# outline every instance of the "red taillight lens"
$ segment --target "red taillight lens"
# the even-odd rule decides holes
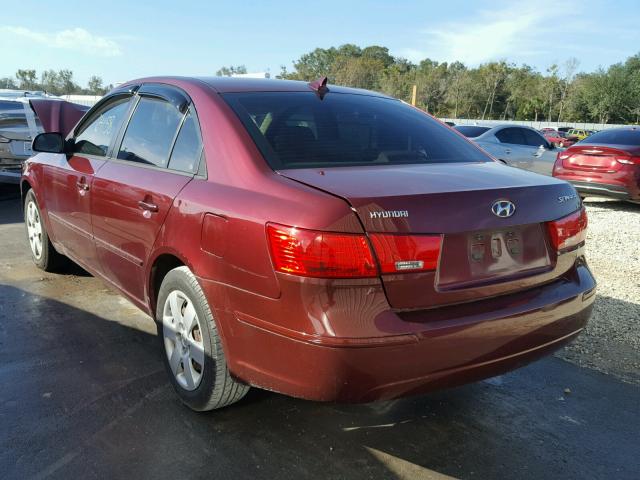
[[[577,245],[585,241],[586,237],[587,221],[587,216],[585,208],[583,206],[580,210],[558,220],[547,223],[552,244],[556,250],[563,250]]]
[[[441,245],[441,235],[405,235],[383,234],[371,234],[370,238],[379,261],[382,273],[395,273],[433,270],[437,268]]]
[[[275,271],[303,276],[325,278],[351,278],[376,277],[378,273],[372,254],[365,236],[357,234],[347,234],[320,232],[273,224],[267,224],[267,232]]]
[[[639,165],[640,163],[640,156],[619,156],[615,158],[619,163],[623,164],[634,165]]]

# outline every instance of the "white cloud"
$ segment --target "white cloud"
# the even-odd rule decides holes
[[[111,39],[93,34],[82,28],[73,28],[51,33],[45,33],[31,30],[24,27],[6,26],[0,26],[0,33],[4,32],[48,47],[70,50],[99,56],[110,57],[118,56],[122,55],[122,51],[118,43]]]
[[[462,22],[451,22],[436,28],[427,29],[423,33],[426,37],[425,48],[404,49],[401,53],[411,60],[418,61],[427,57],[449,61],[457,60],[473,66],[490,60],[537,55],[544,51],[545,35],[549,29],[549,24],[557,24],[557,7],[545,0],[533,2],[514,2],[506,6],[495,5],[492,9],[478,12],[472,19]]]

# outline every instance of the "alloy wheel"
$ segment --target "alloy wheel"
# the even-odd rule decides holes
[[[34,201],[30,201],[27,206],[26,226],[31,250],[34,256],[38,260],[41,258],[43,249],[42,235],[43,233],[40,215],[37,207]]]
[[[182,292],[178,290],[173,290],[166,299],[163,310],[163,331],[165,350],[171,370],[176,380],[181,387],[189,391],[195,390],[201,382],[204,369],[204,359],[205,355],[201,328],[198,317],[192,301]]]

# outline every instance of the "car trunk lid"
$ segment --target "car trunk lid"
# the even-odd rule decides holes
[[[562,166],[567,169],[585,171],[585,172],[612,173],[617,171],[622,168],[622,164],[620,160],[624,161],[640,154],[640,150],[636,147],[631,147],[608,145],[597,145],[586,144],[582,145],[575,145],[558,156],[562,161]]]
[[[442,239],[439,263],[436,271],[397,273],[382,275],[389,302],[394,308],[421,308],[458,301],[462,292],[474,291],[473,298],[492,295],[545,281],[543,273],[549,271],[554,260],[547,246],[548,241],[544,223],[570,214],[580,206],[573,187],[565,182],[500,165],[494,162],[330,168],[326,169],[294,169],[279,171],[281,175],[341,197],[346,200],[357,214],[369,236],[377,233],[406,235],[440,235]],[[492,212],[492,205],[498,200],[507,200],[515,204],[515,214],[501,218]]]

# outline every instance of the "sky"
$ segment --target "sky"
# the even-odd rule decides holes
[[[275,76],[283,64],[291,70],[293,61],[317,47],[326,48],[352,42],[360,46],[379,45],[388,47],[391,54],[417,62],[426,57],[439,61],[461,61],[470,66],[493,60],[505,60],[519,64],[526,63],[544,72],[551,63],[561,64],[573,57],[579,61],[579,71],[590,71],[622,61],[640,51],[640,0],[570,0],[418,1],[412,0],[354,1],[178,1],[156,0],[152,2],[111,0],[105,2],[68,0],[61,2],[22,0],[13,8],[5,8],[0,15],[0,77],[13,76],[18,68],[36,69],[38,73],[46,69],[72,69],[76,81],[85,86],[90,75],[99,75],[107,85],[149,75],[213,75],[222,66],[245,64],[250,72],[270,71]]]

